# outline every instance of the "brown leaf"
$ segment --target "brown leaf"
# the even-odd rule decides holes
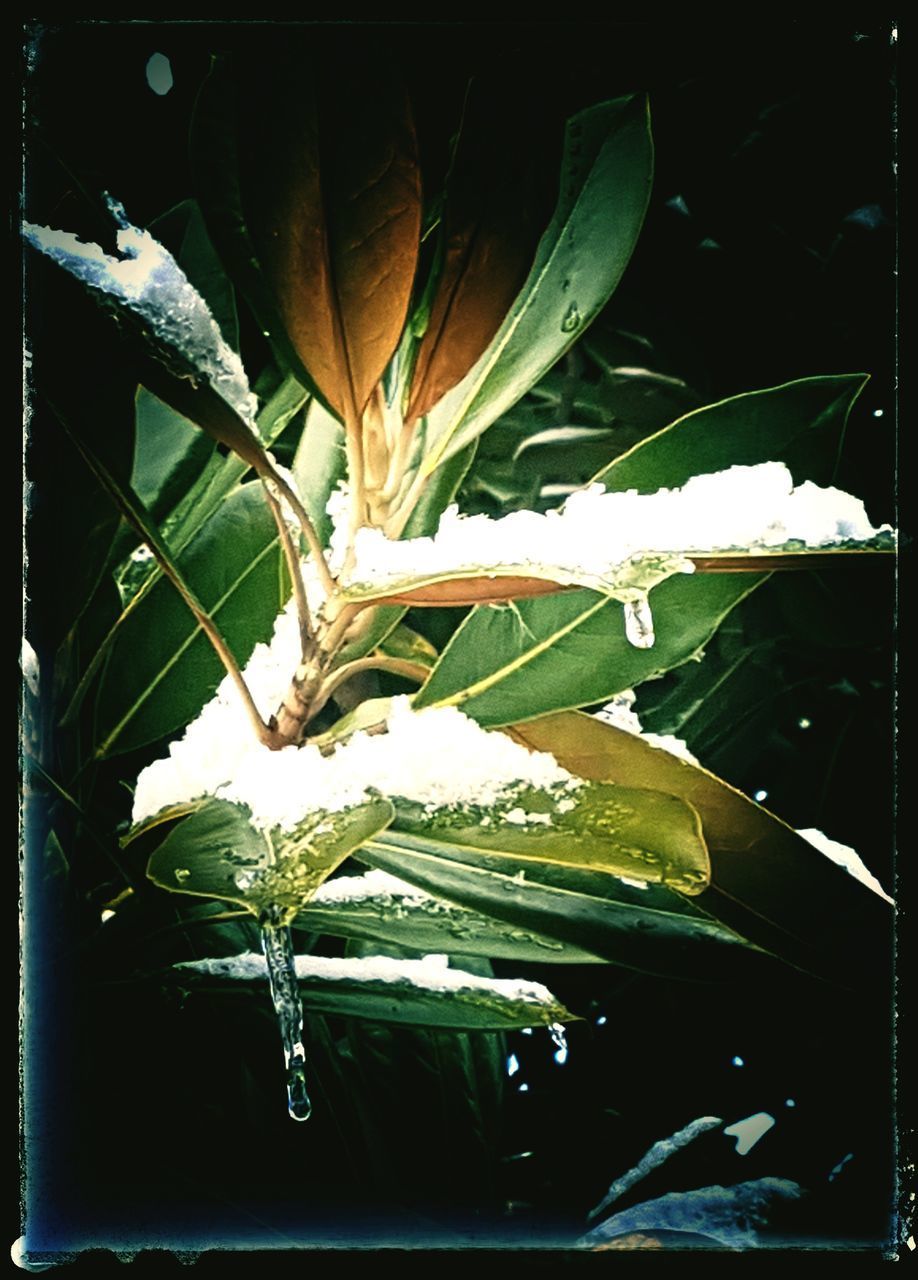
[[[803,969],[829,976],[861,977],[884,963],[882,946],[871,946],[888,927],[889,910],[881,900],[813,847],[786,824],[720,778],[632,735],[582,712],[562,712],[512,726],[510,736],[530,749],[550,752],[566,768],[583,778],[666,792],[686,801],[698,811],[711,858],[711,885],[693,900],[699,907],[744,936]]]
[[[879,564],[885,556],[891,565],[893,554],[892,548],[887,549],[872,547],[863,549],[850,548],[763,553],[758,554],[754,552],[715,553],[707,556],[690,556],[697,572],[767,572],[779,570],[807,570],[812,571],[854,563],[863,563],[866,557],[874,557]]]
[[[483,604],[504,604],[513,600],[555,593],[573,588],[538,578],[481,576],[476,578],[456,578],[427,584],[380,600],[380,604],[406,604],[415,607],[453,607]]]
[[[525,280],[541,230],[532,191],[534,130],[520,123],[520,137],[508,141],[508,122],[504,119],[499,133],[480,96],[468,105],[453,168],[447,184],[444,263],[416,361],[406,419],[410,423],[423,416],[464,377],[489,345]]]
[[[252,103],[258,122],[249,128],[243,195],[249,226],[267,282],[275,294],[290,342],[322,395],[339,416],[357,423],[401,336],[414,278],[420,236],[421,198],[415,133],[406,92],[372,65],[317,68],[315,56],[303,55],[272,69]]]

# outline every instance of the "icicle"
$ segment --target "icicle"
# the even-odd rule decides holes
[[[305,1050],[302,1042],[303,1014],[295,968],[295,957],[290,929],[266,922],[262,928],[262,944],[267,964],[272,998],[282,1037],[287,1075],[288,1110],[293,1120],[304,1121],[310,1117],[312,1106],[306,1087]]]
[[[630,644],[638,649],[648,649],[653,646],[655,638],[652,613],[647,595],[645,594],[624,603],[625,634]]]

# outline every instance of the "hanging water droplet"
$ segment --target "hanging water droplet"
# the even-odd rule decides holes
[[[271,994],[281,1033],[285,1059],[289,1115],[298,1122],[308,1119],[311,1112],[311,1103],[306,1086],[305,1051],[302,1043],[303,1015],[295,968],[295,956],[290,928],[267,923],[262,929],[262,944],[267,963]],[[269,911],[265,915],[269,919],[273,913]]]
[[[576,330],[580,324],[582,319],[576,303],[571,303],[566,312],[561,322],[561,330],[566,333],[570,333]]]
[[[566,1055],[568,1048],[566,1037],[566,1030],[563,1024],[555,1022],[549,1025],[548,1029],[553,1043],[558,1051],[563,1051]]]
[[[511,1077],[519,1071],[520,1066],[518,1058],[515,1054],[510,1054],[507,1059],[506,1064],[507,1075]]]
[[[635,600],[626,602],[624,606],[624,618],[626,638],[632,646],[641,649],[648,649],[653,647],[655,639],[653,619],[648,597],[644,595]]]

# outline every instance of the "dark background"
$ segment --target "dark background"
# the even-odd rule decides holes
[[[703,1139],[639,1195],[772,1174],[797,1179],[811,1189],[807,1211],[786,1233],[832,1247],[878,1249],[888,1236],[893,1170],[889,992],[838,993],[781,972],[748,987],[702,987],[609,970],[532,972],[573,1007],[608,1021],[573,1026],[569,1063],[558,1068],[545,1035],[507,1037],[523,1066],[508,1088],[501,1148],[505,1159],[499,1192],[484,1208],[476,1203],[475,1164],[445,1118],[382,1132],[415,1169],[387,1194],[351,1181],[320,1118],[298,1127],[259,1100],[274,1088],[272,1028],[262,1012],[165,1008],[157,993],[100,992],[81,979],[79,913],[41,898],[30,923],[49,1035],[26,1045],[36,1064],[32,1087],[39,1124],[30,1239],[35,1250],[106,1244],[138,1234],[146,1241],[241,1240],[281,1248],[284,1243],[493,1238],[543,1245],[577,1237],[587,1208],[650,1144],[704,1113],[732,1120],[766,1109],[779,1123],[748,1157],[736,1157],[722,1134]],[[469,75],[487,85],[496,117],[528,117],[545,138],[546,170],[556,163],[563,119],[583,106],[630,91],[649,92],[656,150],[655,194],[632,264],[600,322],[645,337],[665,368],[690,382],[705,402],[808,375],[866,371],[872,378],[852,413],[838,483],[864,498],[873,523],[894,519],[895,325],[894,47],[883,15],[866,21],[764,22],[317,25],[308,29],[322,60],[347,59],[358,46],[400,65],[412,91],[428,180],[434,183]],[[26,33],[27,217],[105,242],[98,195],[109,190],[140,226],[193,192],[185,139],[194,98],[214,52],[232,50],[270,60],[285,24],[156,22],[38,24]],[[817,825],[856,847],[887,888],[892,885],[892,582],[885,569],[835,583],[845,636],[814,636],[782,588],[762,597],[760,626],[781,611],[783,640],[775,656],[784,690],[756,728],[756,748],[732,759],[728,743],[715,767],[744,789],[768,788],[770,806],[794,825]],[[38,404],[32,426],[31,625],[40,654],[60,632],[61,592],[49,591],[61,553],[61,512],[93,500],[79,468]],[[38,271],[26,297],[38,357],[76,385],[131,384],[115,339],[68,287]],[[146,85],[145,65],[154,51],[170,58],[175,87],[161,98]],[[407,1068],[390,1083],[394,1110],[417,1088]],[[244,329],[244,356],[255,369],[263,355],[254,329]],[[828,1174],[849,1151],[853,1157],[830,1183]]]

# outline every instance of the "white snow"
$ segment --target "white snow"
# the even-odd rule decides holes
[[[445,512],[434,537],[389,541],[379,529],[361,528],[356,541],[356,562],[345,584],[354,591],[476,571],[533,572],[542,577],[557,573],[559,580],[610,580],[610,571],[628,561],[638,565],[643,554],[683,557],[718,551],[780,548],[795,541],[810,549],[866,541],[891,528],[871,526],[862,501],[835,488],[822,488],[808,481],[795,487],[789,469],[781,462],[769,462],[695,476],[680,488],[641,495],[635,490],[609,493],[598,483],[570,495],[562,508],[542,515],[522,510],[494,520],[484,515],[463,516],[454,505]],[[691,565],[682,565],[675,571],[691,571]]]
[[[211,795],[249,807],[255,827],[292,830],[312,811],[336,812],[367,800],[372,790],[434,809],[509,805],[503,820],[544,823],[548,814],[529,814],[511,801],[525,787],[574,790],[581,784],[547,753],[532,753],[503,734],[484,730],[456,708],[430,708],[414,713],[406,697],[393,698],[386,735],[358,732],[327,757],[312,745],[272,751],[255,740],[233,684],[225,678],[216,695],[180,739],[170,745],[168,757],[153,763],[140,774],[134,796],[133,821],[138,824],[167,806]],[[271,646],[258,646],[244,674],[258,703],[277,706],[297,659],[285,664],[277,655],[290,641],[288,633],[295,620],[286,612],[282,615]]]
[[[190,369],[178,371],[186,376],[192,370],[205,377],[246,423],[253,427],[258,404],[250,389],[241,360],[224,339],[210,309],[170,253],[147,232],[129,224],[121,204],[109,199],[107,204],[118,225],[116,245],[121,258],[106,254],[99,245],[81,242],[75,234],[26,223],[22,230],[29,243],[77,277],[90,289],[125,306],[144,321],[158,341],[179,354]]]
[[[894,906],[894,899],[887,894],[878,880],[868,869],[854,849],[831,839],[818,829],[801,829],[796,833],[838,865],[842,867],[857,880]]]
[[[358,876],[342,876],[322,884],[310,902],[310,907],[321,907],[354,905],[380,899],[387,900],[396,899],[406,902],[432,902],[437,900],[426,891],[381,870],[375,869]]]
[[[447,957],[435,953],[414,961],[378,956],[345,959],[297,955],[295,961],[297,979],[333,983],[353,981],[362,984],[377,983],[382,984],[405,983],[424,991],[440,994],[463,992],[489,994],[511,1002],[519,1002],[539,1008],[557,1009],[557,1000],[543,984],[521,980],[484,977],[447,967]],[[179,963],[172,967],[216,978],[248,982],[267,981],[267,966],[264,954],[249,952],[232,957],[214,958]]]
[[[672,735],[661,735],[644,731],[637,713],[633,709],[637,694],[631,689],[620,692],[598,712],[594,713],[595,718],[643,739],[653,746],[666,751],[698,767],[699,762],[687,747],[685,741]]]

